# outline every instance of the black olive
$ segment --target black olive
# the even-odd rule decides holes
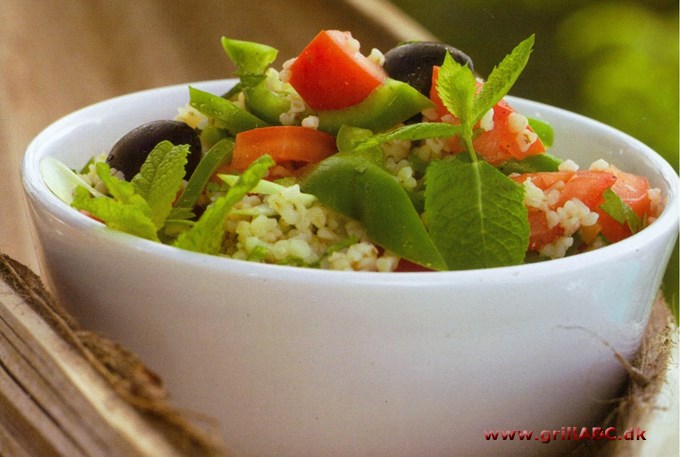
[[[151,151],[157,144],[164,140],[169,141],[175,145],[189,145],[190,149],[187,159],[186,176],[191,176],[201,158],[202,150],[199,135],[192,127],[183,122],[168,120],[159,120],[144,124],[130,131],[117,141],[110,151],[106,161],[111,167],[123,173],[126,180],[129,180],[137,174]]]
[[[390,77],[407,83],[425,95],[429,95],[431,84],[433,66],[439,66],[443,64],[446,52],[450,53],[455,60],[462,65],[466,65],[474,71],[472,60],[465,53],[454,47],[443,43],[431,41],[415,41],[401,44],[387,52],[385,56],[384,69]]]

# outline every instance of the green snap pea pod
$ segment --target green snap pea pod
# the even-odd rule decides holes
[[[262,44],[245,41],[222,38],[222,45],[229,58],[238,68],[238,75],[240,79],[240,84],[245,96],[248,109],[252,114],[271,124],[279,124],[280,115],[290,110],[290,101],[285,97],[285,93],[272,92],[267,86],[265,73],[269,65],[276,59],[278,52],[275,48]]]
[[[313,194],[323,203],[348,216],[361,222],[366,229],[370,239],[377,244],[403,258],[435,270],[446,270],[446,264],[432,241],[406,193],[391,175],[365,154],[340,152],[322,161],[302,178],[301,185],[303,192]]]
[[[406,120],[423,110],[433,106],[432,102],[428,98],[406,83],[389,78],[363,101],[355,105],[343,109],[328,111],[322,111],[317,114],[319,121],[319,129],[336,135],[342,125],[349,125],[366,129],[376,132],[381,132]]]
[[[224,129],[215,127],[210,125],[206,125],[201,131],[200,135],[200,139],[202,144],[204,148],[210,149],[221,140],[229,137],[228,132]]]
[[[291,106],[290,102],[283,94],[270,91],[265,80],[253,87],[248,87],[244,88],[246,100],[246,105],[251,112],[258,117],[271,124],[280,124],[280,115],[289,111]]]
[[[258,43],[232,39],[222,37],[221,42],[223,48],[232,62],[238,66],[238,75],[251,75],[264,74],[269,65],[274,62],[278,54],[278,50],[270,46]]]
[[[217,170],[220,165],[230,161],[230,157],[234,147],[234,142],[230,139],[225,138],[216,143],[206,154],[199,163],[196,169],[190,178],[186,186],[175,205],[175,208],[183,208],[188,210],[192,210],[196,204],[198,198],[210,179]]]
[[[233,134],[252,129],[267,126],[267,123],[250,113],[242,109],[232,102],[221,97],[192,87],[189,88],[190,98],[190,105],[194,108],[207,116],[215,119],[219,125],[216,126],[226,129]]]
[[[529,156],[521,160],[511,159],[502,164],[499,168],[501,172],[507,175],[514,173],[551,172],[558,171],[559,166],[562,162],[560,159],[547,153],[543,153],[537,155]]]
[[[346,125],[343,125],[338,131],[336,135],[336,145],[339,152],[351,152],[362,141],[370,138],[374,135],[370,130]]]
[[[546,148],[548,148],[552,146],[554,142],[554,131],[551,125],[545,122],[538,119],[532,118],[527,118],[530,126],[538,136]]]

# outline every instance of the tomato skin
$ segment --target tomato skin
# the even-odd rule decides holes
[[[298,126],[272,126],[249,130],[236,135],[232,161],[230,168],[237,171],[243,171],[256,159],[262,155],[270,154],[276,163],[287,168],[292,167],[294,163],[314,163],[320,161],[336,152],[335,139],[331,134],[310,128]]]
[[[607,172],[583,170],[575,172],[571,178],[567,181],[559,199],[554,207],[560,207],[573,198],[577,198],[588,207],[591,211],[595,211],[603,201],[603,194],[605,190],[613,186],[617,179],[613,174]]]
[[[528,179],[531,178],[532,183],[544,191],[550,188],[559,182],[565,183],[571,179],[575,172],[571,171],[560,171],[556,172],[543,172],[525,173],[518,176],[513,176],[512,179],[519,183],[522,183]]]
[[[511,178],[520,184],[530,178],[533,184],[544,191],[548,190],[560,182],[564,183],[560,197],[553,206],[553,209],[562,206],[569,200],[573,198],[577,198],[583,202],[592,211],[599,207],[603,200],[602,194],[607,189],[613,186],[617,180],[616,176],[612,173],[601,171],[596,171],[585,170],[581,171],[567,171],[527,173],[517,176]]]
[[[528,218],[530,229],[530,234],[528,250],[533,251],[537,251],[544,246],[553,242],[564,234],[564,230],[561,226],[557,225],[552,228],[548,227],[548,223],[546,218],[546,214],[542,211],[534,209],[529,209]]]
[[[607,169],[616,177],[616,181],[611,189],[642,219],[646,216],[651,216],[651,202],[649,198],[648,191],[650,187],[647,178],[622,171],[614,167]],[[618,222],[608,214],[598,207],[596,211],[599,215],[598,224],[601,230],[601,234],[610,242],[616,242],[626,238],[632,235],[630,228],[626,223],[622,224]]]
[[[504,100],[500,100],[493,108],[493,129],[486,131],[481,131],[473,141],[473,146],[477,152],[493,165],[497,166],[510,159],[520,160],[529,156],[544,153],[546,149],[541,140],[537,138],[531,144],[524,148],[522,147],[520,133],[512,130],[510,122],[510,115],[517,112]],[[430,94],[430,99],[434,102],[436,115],[440,120],[447,115],[452,116],[444,105],[437,91],[437,81],[440,67],[434,66]],[[463,148],[457,136],[449,144],[454,153],[462,152]],[[477,81],[478,90],[482,89],[483,83]],[[456,124],[460,121],[453,116],[452,123]],[[527,127],[529,132],[534,133],[531,128]]]
[[[401,258],[396,268],[395,272],[425,272],[436,271],[408,260],[403,258]]]
[[[646,177],[624,172],[614,167],[611,167],[607,170],[616,176],[616,183],[612,186],[612,190],[641,218],[645,215],[651,215],[651,203],[648,192],[650,188],[649,180]]]
[[[333,110],[355,105],[363,100],[386,79],[387,75],[381,67],[364,56],[351,45],[352,38],[350,33],[336,30],[324,30],[317,35],[298,56],[290,67],[290,84],[313,110]]]
[[[519,160],[532,155],[543,153],[546,149],[541,140],[537,138],[524,150],[520,144],[520,133],[512,131],[510,127],[510,117],[515,111],[505,100],[501,100],[494,107],[494,112],[493,116],[494,128],[488,131],[484,131],[473,141],[473,145],[482,156],[492,156],[494,152],[499,150],[503,152],[496,157],[491,163],[499,164],[511,158]],[[534,132],[530,128],[526,128],[531,132]]]

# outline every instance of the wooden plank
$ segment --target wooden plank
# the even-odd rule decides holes
[[[188,449],[200,450],[200,455],[225,455],[215,437],[208,441],[207,435],[188,436],[193,430],[187,420],[183,428],[176,427],[181,421],[171,421],[173,410],[162,398],[153,404],[156,409],[139,411],[132,397],[134,392],[114,388],[111,380],[131,381],[110,372],[109,362],[90,350],[86,343],[92,335],[76,327],[48,296],[35,276],[21,265],[4,256],[0,256],[0,405],[0,455],[61,456],[86,457],[109,456],[181,456]],[[95,336],[99,348],[111,358],[116,356],[117,345]],[[186,440],[175,440],[171,434],[188,431]],[[149,385],[160,392],[162,388],[156,385],[152,375],[148,380]],[[198,445],[196,438],[203,440]]]

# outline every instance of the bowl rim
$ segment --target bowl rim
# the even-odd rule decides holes
[[[43,182],[38,163],[47,154],[44,150],[51,142],[66,135],[77,125],[72,122],[87,113],[109,105],[143,97],[154,97],[164,93],[185,90],[190,86],[208,90],[233,84],[234,78],[176,84],[142,90],[117,96],[88,105],[59,118],[37,134],[29,144],[21,161],[20,170],[23,189],[26,196],[68,226],[78,230],[86,230],[94,237],[118,247],[129,249],[159,258],[203,268],[248,276],[274,277],[278,280],[303,280],[307,282],[345,282],[407,286],[415,283],[419,285],[463,284],[483,278],[485,282],[505,281],[528,276],[539,278],[550,275],[556,270],[562,272],[583,269],[586,262],[593,265],[607,264],[631,252],[638,252],[655,239],[665,236],[666,232],[674,228],[676,233],[680,231],[678,193],[679,177],[675,170],[657,153],[642,142],[615,128],[586,116],[544,103],[512,96],[505,97],[509,102],[531,107],[537,111],[551,111],[555,114],[570,117],[577,121],[587,123],[626,140],[657,171],[665,185],[666,206],[658,218],[642,231],[616,243],[591,251],[567,257],[527,264],[481,269],[431,272],[364,272],[329,270],[253,262],[188,251],[114,230],[74,210],[53,194]]]

